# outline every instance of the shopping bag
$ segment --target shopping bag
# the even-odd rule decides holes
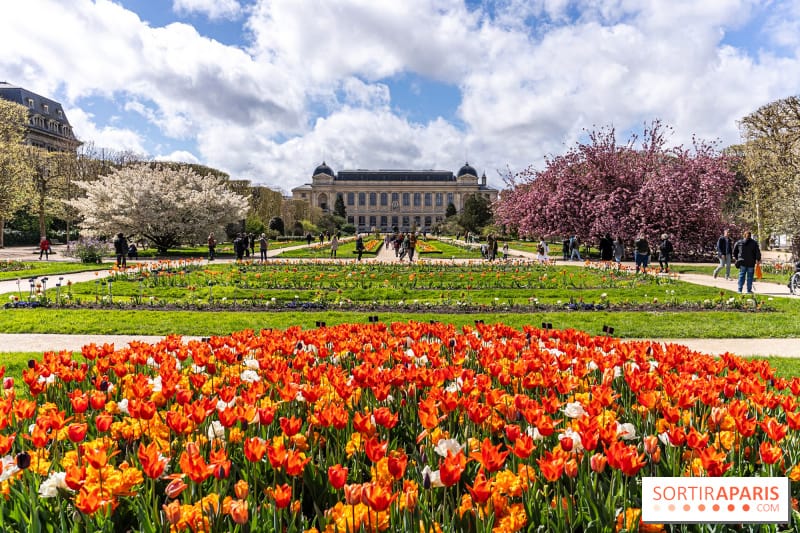
[[[755,278],[759,280],[761,280],[763,276],[762,269],[760,264],[756,264],[755,269]]]

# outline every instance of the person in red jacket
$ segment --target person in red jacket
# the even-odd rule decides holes
[[[51,251],[51,244],[47,237],[43,236],[40,241],[39,247],[40,251],[39,260],[41,260],[44,253],[46,260],[49,260],[49,255]]]

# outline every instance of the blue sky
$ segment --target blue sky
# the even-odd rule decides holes
[[[313,168],[324,159],[336,170],[355,168],[457,169],[467,160],[487,176],[491,184],[502,188],[501,172],[543,166],[545,156],[562,153],[590,128],[613,125],[619,132],[639,131],[644,123],[659,119],[673,127],[672,144],[688,143],[694,134],[726,145],[739,141],[736,121],[765,103],[800,92],[800,2],[775,0],[403,0],[14,0],[0,2],[0,78],[61,101],[78,136],[94,149],[131,150],[149,158],[202,163],[283,191],[308,181]]]

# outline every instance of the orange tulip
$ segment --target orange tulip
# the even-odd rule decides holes
[[[84,439],[87,432],[88,426],[86,423],[77,423],[71,424],[68,428],[68,436],[69,440],[75,443],[82,441]]]
[[[364,491],[364,498],[367,504],[373,511],[382,512],[389,508],[389,507],[397,497],[397,494],[393,494],[390,490],[377,483],[368,483]]]
[[[475,478],[475,480],[472,486],[467,485],[467,488],[473,499],[476,503],[481,504],[485,503],[491,497],[492,491],[492,483],[486,479],[483,468],[481,468]]]
[[[288,506],[291,501],[292,495],[292,490],[291,486],[287,484],[283,484],[275,487],[271,490],[271,494],[278,508],[282,509]]]
[[[157,447],[154,441],[146,446],[144,444],[140,443],[137,454],[144,474],[153,479],[160,477],[166,466],[166,461],[163,460]]]
[[[367,456],[373,463],[377,463],[379,461],[385,456],[388,446],[388,441],[381,441],[375,437],[372,437],[365,442],[365,451]]]
[[[537,462],[543,475],[548,482],[555,482],[560,478],[564,471],[565,461],[563,457],[556,455],[549,451],[547,451],[542,458],[537,459]]]
[[[514,455],[522,459],[527,459],[532,453],[535,448],[535,446],[533,438],[526,434],[520,434],[518,438],[516,439],[513,450]]]
[[[181,503],[177,501],[173,501],[168,504],[164,504],[162,508],[165,514],[166,519],[172,526],[176,526],[180,522],[182,515]]]
[[[406,453],[402,450],[394,450],[388,454],[388,469],[393,478],[397,480],[403,478],[407,467],[408,459]]]
[[[782,449],[778,446],[769,442],[765,441],[761,443],[759,451],[760,451],[761,460],[766,464],[775,464],[782,458],[783,454]]]
[[[241,499],[245,499],[249,492],[249,486],[246,480],[238,480],[234,485],[234,492],[237,498]]]
[[[110,428],[113,421],[113,416],[110,414],[105,412],[100,414],[95,417],[95,423],[97,430],[101,433],[107,432]]]
[[[455,455],[449,450],[445,459],[439,462],[440,480],[444,486],[451,486],[457,483],[460,479],[461,475],[465,468],[466,464],[466,458],[460,449]]]
[[[246,459],[250,462],[256,463],[261,461],[264,455],[267,451],[267,443],[265,440],[258,437],[252,437],[250,438],[246,438],[244,442],[244,454]]]
[[[390,412],[392,411],[386,407],[381,407],[374,410],[373,415],[377,424],[389,429],[393,428],[398,423],[399,419],[399,414]]]
[[[235,499],[230,502],[230,515],[233,521],[238,524],[246,524],[249,520],[248,501],[241,499]]]
[[[501,443],[494,447],[489,439],[490,438],[485,438],[481,444],[481,448],[479,452],[473,452],[470,457],[480,463],[488,472],[495,472],[502,469],[506,458],[510,453],[508,450],[500,453]]]
[[[605,469],[608,462],[606,456],[599,452],[592,455],[590,459],[590,467],[594,472],[598,473],[602,473]]]
[[[287,474],[294,477],[301,476],[307,463],[311,460],[311,458],[307,458],[304,453],[296,450],[288,450],[285,465],[285,470]]]
[[[298,433],[302,426],[303,420],[300,418],[293,417],[290,418],[282,417],[279,420],[280,426],[283,432],[287,437],[291,437]]]
[[[188,486],[183,480],[183,475],[179,473],[178,477],[175,477],[165,488],[165,493],[168,498],[177,498]]]

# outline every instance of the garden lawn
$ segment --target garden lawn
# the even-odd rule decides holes
[[[796,312],[747,312],[737,311],[655,312],[562,311],[556,312],[509,313],[488,309],[484,312],[468,314],[425,312],[423,307],[413,312],[399,307],[397,311],[344,312],[335,310],[321,311],[248,311],[246,307],[239,307],[237,311],[213,311],[81,309],[76,310],[54,309],[34,309],[0,310],[0,330],[7,333],[114,334],[166,335],[171,333],[191,336],[222,335],[243,329],[282,328],[295,324],[310,329],[318,320],[331,324],[367,322],[369,316],[378,316],[380,321],[386,323],[409,320],[427,322],[431,320],[454,324],[458,326],[473,324],[475,320],[481,319],[488,323],[504,322],[513,327],[528,325],[539,326],[544,322],[551,323],[554,328],[571,328],[601,335],[604,325],[614,327],[614,335],[626,338],[783,338],[800,337],[800,327]]]
[[[88,271],[103,270],[112,268],[114,264],[110,262],[99,264],[86,264],[78,262],[67,262],[27,261],[23,262],[19,261],[0,261],[0,280],[19,279],[23,279],[32,277],[53,276],[60,274],[65,274]]]

